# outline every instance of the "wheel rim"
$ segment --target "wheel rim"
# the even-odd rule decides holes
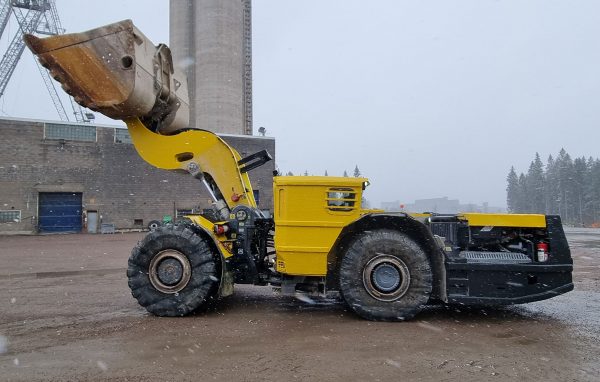
[[[374,298],[381,301],[393,301],[402,297],[407,291],[410,284],[410,273],[408,268],[404,262],[398,258],[390,255],[382,254],[377,254],[377,256],[371,259],[365,266],[363,270],[363,283],[367,292]]]
[[[180,291],[186,287],[191,277],[191,265],[187,257],[180,252],[172,249],[168,249],[160,252],[151,260],[149,271],[149,277],[152,285],[158,290],[164,293],[168,293],[172,294]]]

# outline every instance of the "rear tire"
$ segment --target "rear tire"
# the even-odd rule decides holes
[[[350,245],[341,262],[340,269],[340,291],[347,304],[360,316],[366,319],[378,321],[401,321],[413,318],[427,302],[432,290],[432,274],[429,260],[425,252],[416,242],[406,235],[400,232],[391,230],[376,230],[362,233]]]
[[[162,226],[162,223],[160,221],[156,220],[153,220],[148,223],[148,227],[149,231],[155,231],[158,227]]]
[[[160,316],[183,316],[202,308],[215,298],[220,278],[218,254],[213,253],[209,244],[205,239],[183,225],[168,225],[159,227],[148,234],[133,250],[129,259],[127,273],[129,286],[134,298],[151,313]]]

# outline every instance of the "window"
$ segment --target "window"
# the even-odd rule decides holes
[[[176,217],[182,217],[182,216],[194,214],[194,210],[192,209],[177,209],[176,212]]]
[[[330,210],[335,211],[351,211],[355,208],[357,199],[356,201],[357,194],[353,189],[349,188],[330,188],[327,193],[327,205]]]
[[[131,144],[132,142],[131,137],[127,129],[117,128],[115,128],[115,132],[114,141],[116,143],[126,143]]]
[[[17,223],[21,221],[21,211],[19,210],[7,210],[5,211],[0,211],[0,223]]]
[[[61,124],[45,123],[44,135],[45,139],[54,140],[68,140],[75,141],[96,142],[96,127],[92,125],[77,125]]]

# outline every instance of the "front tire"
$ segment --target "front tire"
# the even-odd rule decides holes
[[[402,321],[414,317],[427,302],[432,290],[432,274],[429,260],[425,252],[416,242],[406,235],[400,232],[391,230],[375,230],[362,233],[350,245],[341,262],[340,269],[340,291],[347,304],[360,316],[366,319],[380,321]]]
[[[159,228],[158,227],[162,226],[162,224],[160,221],[156,220],[153,220],[148,223],[148,227],[149,231],[154,231]]]
[[[133,296],[139,303],[151,313],[160,316],[184,316],[204,307],[214,299],[218,288],[219,266],[218,254],[213,253],[209,244],[205,239],[183,225],[168,225],[159,227],[146,236],[133,250],[129,259],[127,273],[129,286]]]

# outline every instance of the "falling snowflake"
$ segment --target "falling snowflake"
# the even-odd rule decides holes
[[[105,362],[98,360],[97,362],[97,366],[103,371],[107,371],[108,369],[108,368]]]
[[[4,336],[0,335],[0,354],[3,354],[7,352],[8,350],[8,339]]]

